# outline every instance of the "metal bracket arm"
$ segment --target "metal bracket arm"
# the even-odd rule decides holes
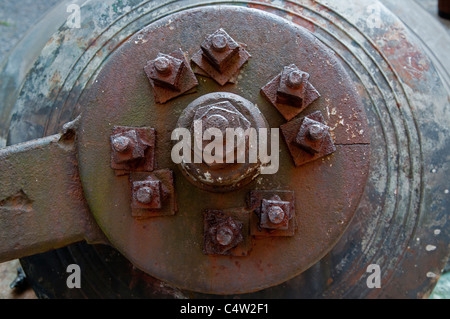
[[[75,242],[86,240],[91,243],[105,242],[103,234],[93,219],[85,202],[79,178],[77,162],[74,131],[68,130],[63,134],[59,134],[5,148],[0,150],[0,262],[6,261],[39,253],[62,247]]]

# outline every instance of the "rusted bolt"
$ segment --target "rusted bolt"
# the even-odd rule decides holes
[[[263,199],[261,203],[260,214],[260,227],[263,228],[268,229],[287,230],[289,227],[290,213],[290,209],[291,203],[286,201],[282,201],[279,196],[275,195],[269,200]]]
[[[326,133],[326,129],[324,128],[320,125],[315,124],[310,126],[308,132],[308,136],[311,140],[316,141],[323,139]]]
[[[284,68],[281,77],[279,85],[277,92],[277,102],[288,104],[292,106],[300,107],[302,106],[302,102],[305,96],[305,85],[309,78],[309,74],[298,69],[295,65],[293,65]]]
[[[159,53],[156,59],[152,61],[150,61],[144,69],[150,79],[158,86],[178,91],[180,90],[180,80],[185,64],[183,60],[177,58],[170,55]]]
[[[330,131],[330,127],[324,124],[324,117],[320,111],[317,111],[305,117],[294,119],[287,123],[280,126],[284,138],[296,166],[299,166],[331,154],[335,152],[336,150]]]
[[[133,182],[132,190],[133,192],[132,196],[133,200],[133,207],[147,209],[161,209],[162,205],[162,195],[161,182],[157,180],[146,180],[142,181],[137,181]]]
[[[301,71],[296,65],[292,64],[283,68],[282,72],[266,85],[262,88],[261,92],[266,99],[283,115],[285,119],[289,121],[300,113],[313,102],[320,97],[319,93],[312,85],[309,81],[310,76],[307,72]]]
[[[267,122],[255,104],[235,94],[224,92],[217,92],[204,95],[190,103],[179,117],[177,127],[189,129],[191,135],[191,151],[187,159],[180,159],[180,168],[187,179],[200,188],[215,192],[224,192],[238,189],[252,180],[260,173],[261,162],[256,154],[258,146],[250,148],[250,145],[256,145],[260,129],[267,128]],[[211,133],[212,137],[205,137],[205,130],[213,127],[219,130],[222,136],[222,150],[218,143],[220,139],[219,131]],[[212,143],[214,144],[214,149],[207,146]]]
[[[229,227],[225,226],[223,226],[217,230],[216,237],[217,242],[221,245],[224,246],[226,246],[230,244],[233,240],[234,236],[233,232]]]
[[[114,149],[118,152],[122,153],[128,150],[129,147],[131,143],[131,140],[128,138],[124,136],[119,136],[115,138],[114,138],[112,142]]]
[[[274,224],[279,224],[284,220],[285,216],[285,214],[282,208],[278,206],[274,206],[270,208],[268,214],[269,220]]]
[[[111,137],[111,142],[113,154],[113,161],[118,164],[133,161],[144,157],[146,148],[149,147],[141,142],[136,131],[132,129],[129,129],[122,132],[115,134]]]
[[[190,66],[185,54],[180,48],[169,55],[160,53],[154,60],[148,61],[144,69],[145,72],[154,91],[155,99],[156,103],[164,103],[185,93],[197,86],[198,82],[193,71]]]
[[[308,118],[305,118],[298,132],[296,139],[296,143],[302,148],[311,154],[315,154],[320,152],[322,148],[325,136],[329,135],[329,127],[321,123]]]
[[[173,172],[166,169],[164,170],[158,170],[151,173],[139,172],[132,172],[129,177],[132,193],[131,204],[132,216],[136,218],[145,218],[175,215],[177,208],[175,197],[175,191],[173,181]]]
[[[127,174],[131,171],[153,171],[154,167],[155,137],[156,133],[154,129],[148,128],[115,127],[111,139],[111,168],[115,170],[116,175],[122,175]]]
[[[289,237],[294,236],[297,226],[297,222],[295,216],[295,197],[293,191],[263,190],[255,190],[250,192],[247,203],[248,209],[254,212],[251,223],[251,235],[255,236],[270,237],[274,236],[277,237]]]
[[[151,203],[153,199],[153,192],[151,188],[146,186],[139,188],[136,194],[136,198],[140,203],[147,204]]]
[[[212,39],[212,46],[215,51],[222,52],[226,50],[228,43],[227,37],[222,34],[216,34]]]
[[[296,70],[290,72],[287,79],[287,85],[290,87],[295,89],[300,87],[307,79],[307,75],[306,73],[302,73]]]
[[[204,216],[204,253],[208,255],[230,255],[232,250],[240,244],[244,240],[242,232],[243,224],[239,221],[220,210],[206,210]]]
[[[157,72],[163,74],[167,74],[171,72],[172,68],[171,69],[172,66],[171,61],[167,58],[163,56],[162,56],[155,59],[154,64],[155,68]]]
[[[223,29],[219,29],[205,39],[201,45],[201,49],[192,57],[192,61],[203,71],[197,73],[202,75],[206,74],[212,78],[221,85],[225,85],[228,82],[235,82],[237,76],[241,68],[247,61],[250,57],[250,55],[244,48],[245,45],[242,45],[237,42]]]
[[[223,72],[227,66],[228,62],[239,52],[240,46],[237,42],[228,35],[229,34],[222,29],[219,29],[207,38],[203,43],[201,47],[203,51],[204,56],[207,58],[214,68],[216,68],[219,72]]]
[[[239,128],[244,131],[248,129],[251,125],[244,115],[240,112],[228,101],[224,101],[200,107],[194,115],[194,123],[192,123],[191,130],[194,130],[194,124],[196,120],[201,120],[202,126],[202,135],[207,129],[214,128],[219,129],[223,136],[224,147],[223,152],[223,162],[220,166],[214,163],[205,163],[209,166],[214,166],[218,168],[222,168],[226,161],[226,149],[225,145],[226,139],[226,129],[229,128],[235,129]],[[204,147],[211,142],[205,139],[201,145],[196,145],[202,149],[196,149],[193,144],[193,150],[199,154],[203,152]],[[236,143],[234,149],[232,150],[233,154],[240,144]]]

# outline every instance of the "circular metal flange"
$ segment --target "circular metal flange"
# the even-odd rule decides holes
[[[321,259],[335,244],[344,232],[356,209],[368,175],[369,163],[369,135],[363,106],[352,82],[335,55],[306,30],[275,16],[251,9],[224,6],[219,9],[212,7],[184,11],[150,25],[121,45],[103,66],[91,87],[86,90],[80,102],[84,107],[79,139],[80,175],[88,204],[99,225],[113,245],[136,266],[151,275],[176,286],[198,292],[218,294],[246,293],[276,285],[296,276]],[[256,104],[273,129],[284,123],[277,110],[258,94],[260,89],[286,66],[293,63],[312,76],[311,81],[323,97],[309,107],[304,115],[320,110],[332,132],[337,150],[333,155],[296,168],[285,145],[280,143],[280,167],[276,174],[259,176],[254,182],[228,194],[216,194],[191,186],[191,182],[181,176],[180,171],[171,159],[171,131],[177,127],[178,117],[193,100],[203,95],[221,90],[236,94]],[[196,94],[182,96],[163,105],[156,104],[143,67],[160,52],[171,52],[180,47],[191,55],[198,50],[203,39],[222,26],[234,39],[246,41],[253,59],[242,69],[238,84],[220,87],[211,80],[203,79]],[[203,255],[203,224],[202,213],[207,209],[227,209],[245,206],[246,197],[251,190],[289,190],[295,192],[295,236],[255,238],[247,257],[212,257]],[[145,219],[133,219],[130,209],[130,189],[128,177],[116,177],[110,166],[110,149],[109,138],[114,126],[151,127],[157,131],[156,160],[157,168],[168,168],[174,170],[178,211],[175,216]],[[252,34],[252,39],[241,39],[242,34]],[[260,126],[264,126],[261,115],[256,115]]]
[[[330,253],[307,271],[283,284],[243,296],[250,298],[384,298],[420,298],[428,296],[438,279],[448,257],[448,226],[447,209],[450,197],[444,190],[448,189],[448,127],[448,89],[445,85],[449,73],[445,71],[446,45],[449,41],[427,41],[437,33],[445,34],[445,30],[438,28],[437,22],[413,1],[385,0],[381,2],[403,9],[393,14],[380,3],[369,0],[354,2],[336,0],[328,3],[280,1],[244,1],[233,3],[276,14],[307,29],[333,50],[346,68],[363,100],[372,131],[372,143],[371,168],[367,186],[356,214],[344,235]],[[15,50],[2,70],[2,85],[0,95],[6,103],[2,111],[2,138],[12,144],[58,133],[63,124],[77,117],[83,106],[75,107],[96,72],[118,46],[146,25],[171,14],[197,6],[208,6],[222,1],[189,0],[181,2],[150,1],[134,5],[124,2],[105,7],[104,1],[90,1],[83,4],[83,29],[64,28],[64,14],[55,14],[43,20],[44,24],[34,28]],[[78,243],[59,250],[21,259],[27,277],[41,298],[159,298],[206,298],[214,296],[180,290],[139,271],[114,249],[106,246]],[[80,289],[66,289],[66,266],[78,263],[83,270],[83,280],[87,283]],[[368,289],[366,269],[369,264],[379,264],[382,270],[382,289]],[[380,14],[381,29],[374,26],[374,12]],[[36,50],[36,42],[46,49],[39,54]],[[257,99],[257,104],[264,107],[264,101]],[[431,243],[437,250],[426,250]],[[417,33],[413,34],[401,20]],[[253,102],[258,98],[245,96]],[[75,59],[75,63],[60,63]],[[278,115],[268,118],[271,123]],[[49,25],[55,28],[49,33]]]
[[[249,163],[248,157],[249,135],[242,137],[240,145],[236,142],[235,147],[228,153],[225,146],[222,151],[223,155],[222,163],[197,163],[193,161],[195,154],[202,158],[204,147],[212,141],[203,141],[202,139],[205,129],[214,128],[220,129],[225,143],[226,139],[226,129],[241,129],[244,134],[246,130],[254,129],[257,135],[259,129],[269,129],[266,120],[257,107],[249,101],[235,94],[222,92],[208,94],[197,99],[189,104],[182,112],[176,127],[189,129],[192,137],[192,153],[189,162],[182,162],[180,166],[184,175],[196,186],[209,191],[222,192],[235,190],[249,183],[260,174],[261,162]],[[245,163],[237,163],[235,154],[242,145],[246,158]],[[195,121],[202,124],[199,138],[203,143],[195,143],[196,134],[194,125]],[[226,163],[226,155],[232,155],[233,163]]]

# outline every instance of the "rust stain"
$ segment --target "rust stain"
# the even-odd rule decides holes
[[[376,38],[376,42],[384,55],[389,57],[389,60],[398,74],[402,81],[411,86],[415,86],[420,85],[420,81],[423,81],[430,68],[430,63],[428,58],[419,49],[416,45],[406,39],[409,39],[403,26],[398,23],[390,25]]]
[[[0,202],[0,211],[3,210],[13,211],[24,212],[31,212],[32,210],[32,202],[24,192],[25,191],[21,190],[18,193],[5,199],[1,201]]]

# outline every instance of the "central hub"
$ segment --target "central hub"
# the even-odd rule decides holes
[[[303,272],[329,252],[343,234],[356,210],[368,176],[370,151],[367,122],[357,88],[334,53],[306,30],[275,16],[244,8],[206,6],[198,9],[183,11],[155,22],[120,45],[108,59],[78,102],[85,107],[80,121],[77,139],[80,178],[89,208],[110,243],[138,269],[177,288],[198,292],[221,295],[248,293],[281,284]],[[212,80],[204,76],[195,91],[180,95],[197,81],[183,52],[200,52],[197,62],[215,76]],[[255,130],[259,144],[271,128],[266,149],[257,146],[257,154],[249,145],[254,136],[243,134],[248,130]],[[250,60],[243,46],[234,44],[231,36],[240,41],[245,39],[252,56]],[[262,36],[241,37],[250,31],[261,32],[271,31],[271,37]],[[222,84],[224,92],[213,93],[222,87],[218,81],[228,81],[238,71],[237,83]],[[216,68],[229,56],[233,56],[221,74]],[[225,141],[230,129],[235,133],[233,146]],[[165,61],[159,57],[170,60],[171,72],[164,75]],[[222,46],[221,35],[228,39],[224,52],[214,51]],[[217,65],[207,59],[205,51],[216,59]],[[221,27],[228,32],[224,32],[210,33]],[[228,91],[250,97],[251,101]],[[175,161],[176,153],[183,156]]]
[[[190,146],[189,154],[184,154],[180,166],[185,176],[196,186],[212,192],[224,192],[238,189],[251,181],[260,174],[262,165],[257,152],[260,134],[267,134],[267,122],[257,107],[249,101],[235,94],[221,92],[204,95],[188,105],[179,118],[177,126],[180,129],[188,129],[190,133],[187,141],[178,141],[178,143],[188,142]]]

